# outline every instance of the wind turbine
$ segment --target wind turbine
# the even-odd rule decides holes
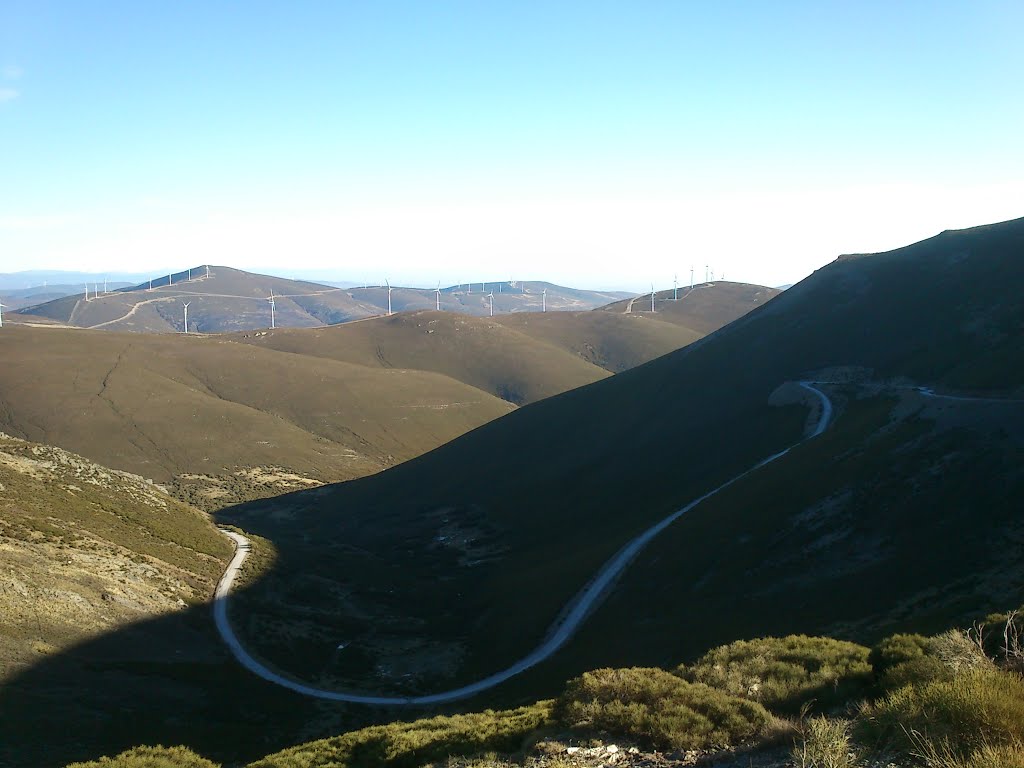
[[[108,293],[107,281],[107,277],[105,277],[104,280],[104,294]]]
[[[673,300],[678,302],[678,278],[677,273],[674,277],[674,296]]]
[[[709,274],[708,270],[709,268],[707,264],[706,265],[706,270],[705,281],[706,283],[709,282],[708,274]]]
[[[387,287],[388,295],[388,308],[387,315],[390,316],[392,315],[392,302],[391,298],[392,288],[388,280],[386,278],[385,282]]]
[[[711,282],[714,282],[714,272],[713,269],[710,273]]]
[[[276,328],[276,321],[275,314],[276,306],[275,299],[272,289],[271,294],[268,300],[270,305],[271,311],[271,328],[274,329]]]
[[[185,303],[183,301],[184,319],[184,333],[187,334],[188,332],[188,321],[187,323],[188,315],[188,308],[191,302]]]
[[[651,287],[652,288],[651,295],[651,310],[653,314],[655,311],[655,292],[654,285],[652,282]]]
[[[205,266],[206,272],[206,278],[209,279],[210,275],[210,269],[209,265],[207,265]]]
[[[691,277],[690,288],[691,292],[693,290],[694,280],[694,268],[692,264],[691,266]]]
[[[545,287],[542,292],[542,312],[546,312],[546,291],[547,293],[546,287]]]
[[[173,280],[172,281],[173,276],[172,273],[169,273],[168,278],[168,282],[169,288],[172,284]]]
[[[149,286],[148,291],[150,291],[150,293],[153,289],[152,284],[152,278],[150,278],[149,281]]]
[[[440,297],[439,280],[438,283],[436,291],[436,310],[439,311],[440,309]]]
[[[490,304],[490,316],[493,316],[493,291],[486,296],[489,300]]]
[[[90,301],[88,291],[88,283],[86,283],[85,286],[85,300],[86,302]]]
[[[4,327],[3,326],[2,312],[2,308],[6,306],[1,303],[0,304],[0,328]]]
[[[191,268],[188,268],[188,276],[187,281],[190,282],[192,281],[191,274]]]

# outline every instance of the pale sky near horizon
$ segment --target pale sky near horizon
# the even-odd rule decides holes
[[[843,253],[889,250],[942,231],[1024,216],[1023,2],[538,2],[107,3],[9,0],[0,11],[0,273],[32,268],[163,273],[207,262],[251,269],[334,270],[339,279],[429,284],[512,278],[638,290],[687,282],[691,264],[701,279],[705,263],[725,278],[773,285],[794,282]]]

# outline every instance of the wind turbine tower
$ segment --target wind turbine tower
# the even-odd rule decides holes
[[[104,294],[108,294],[107,278],[106,276],[104,279]]]
[[[440,312],[440,296],[439,281],[436,290],[436,310]]]
[[[392,292],[392,288],[388,280],[386,278],[385,282],[387,287],[388,295],[388,306],[387,315],[390,316],[392,315],[392,300],[391,296]]]
[[[88,291],[88,285],[86,282],[85,287],[85,300],[86,302],[90,301]]]
[[[705,283],[709,282],[709,276],[708,278],[709,272],[709,267],[706,263],[706,269],[705,267],[706,272],[705,277]]]
[[[2,308],[6,306],[1,303],[0,304],[0,328],[4,327],[3,326],[2,312]]]
[[[694,268],[691,264],[691,277],[690,288],[691,292],[693,290],[694,280]]]
[[[183,303],[184,319],[184,333],[187,334],[188,332],[188,308],[190,303]]]
[[[652,282],[651,288],[652,286],[651,297],[651,310],[653,314],[655,311],[655,292],[654,285]]]
[[[674,296],[673,300],[678,302],[678,278],[677,273],[674,277]]]
[[[489,313],[493,318],[493,291],[487,295],[489,302]]]
[[[542,312],[546,312],[546,288],[544,288],[542,292]]]
[[[152,278],[150,278],[149,281],[149,286],[148,291],[150,291],[150,293],[153,289],[152,284]]]
[[[188,276],[187,281],[190,282],[192,281],[191,272],[191,268],[188,268]]]
[[[205,268],[206,270],[206,278],[209,279],[210,275],[210,266],[208,265],[207,264]]]
[[[268,300],[270,305],[271,311],[271,328],[274,329],[276,328],[276,306],[275,299],[272,289],[271,294]]]

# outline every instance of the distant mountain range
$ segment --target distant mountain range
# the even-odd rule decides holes
[[[335,324],[381,314],[418,309],[437,309],[478,316],[529,311],[589,310],[620,299],[628,294],[580,290],[542,282],[465,284],[430,290],[379,286],[342,288],[251,273],[225,267],[205,265],[135,285],[116,289],[109,282],[105,293],[93,282],[89,296],[84,291],[62,296],[22,310],[23,315],[76,327],[135,332],[180,332],[184,330],[184,303],[188,303],[189,332],[208,333],[275,327],[312,327]]]

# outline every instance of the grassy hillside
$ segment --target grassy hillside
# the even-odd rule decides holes
[[[703,341],[604,381],[532,405],[386,473],[334,488],[232,510],[226,518],[275,541],[281,551],[278,569],[244,596],[245,609],[256,627],[305,622],[307,636],[250,633],[245,638],[261,655],[309,680],[403,690],[434,690],[496,670],[536,645],[563,605],[623,542],[662,516],[800,438],[807,412],[801,404],[773,405],[771,395],[782,383],[838,366],[858,367],[875,383],[903,377],[916,383],[1001,394],[1024,386],[1024,352],[1016,341],[1024,311],[1024,224],[1023,220],[942,235],[890,253],[839,259],[773,301]],[[879,456],[911,454],[907,459],[919,484],[931,483],[932,522],[958,530],[963,515],[972,514],[998,530],[1006,510],[982,496],[944,495],[928,447],[949,431],[922,416],[920,424],[902,415],[898,443],[878,442]],[[893,616],[922,589],[919,581],[896,579],[871,601],[840,602],[838,612],[824,609],[833,594],[811,588],[787,599],[823,621],[853,623],[884,615]],[[888,428],[888,415],[853,415],[847,430],[795,452],[823,475],[829,466],[828,445],[838,458]],[[654,653],[673,636],[640,634],[627,649],[615,651],[616,635],[592,635],[587,656]],[[732,612],[727,620],[706,620],[687,642],[698,644],[724,627],[756,634],[762,614]],[[1005,438],[989,476],[1011,497],[1020,491],[1018,475],[997,473],[1012,460],[1013,437]],[[932,557],[901,536],[878,566]],[[763,507],[745,503],[735,514],[761,517],[790,512],[766,491]],[[980,578],[990,568],[981,543],[969,551],[959,567]],[[723,608],[743,602],[748,588],[735,581],[715,593]],[[800,500],[806,511],[843,486],[837,478],[834,488],[824,481]],[[967,442],[966,466],[984,466],[984,437]],[[935,615],[954,608],[961,590],[951,579]],[[896,494],[888,513],[914,519],[919,507],[902,503]],[[301,536],[278,521],[285,510],[305,520]],[[337,654],[320,637],[344,638],[351,652]],[[543,668],[510,687],[543,685]],[[936,556],[922,571],[936,577],[946,562]],[[838,556],[842,549],[826,542],[825,553]],[[882,484],[880,498],[897,490]],[[691,546],[711,552],[698,538]]]
[[[0,682],[46,655],[60,652],[83,640],[142,619],[207,601],[232,549],[207,516],[170,498],[164,490],[133,475],[108,469],[56,448],[25,442],[0,434],[0,615]]]
[[[673,323],[666,323],[638,313],[625,314],[600,311],[570,312],[523,313],[506,316],[496,319],[502,326],[568,352],[594,365],[615,373],[619,373],[680,348],[707,335]]]
[[[417,311],[321,329],[303,330],[281,330],[264,335],[246,334],[232,338],[255,346],[378,368],[401,368],[435,372],[468,384],[515,404],[531,402],[607,377],[607,372],[563,351],[506,328],[494,320],[434,311]]]
[[[213,338],[139,335],[11,326],[0,335],[0,354],[7,363],[0,371],[0,427],[12,435],[62,446],[100,462],[163,482],[173,480],[181,495],[209,508],[230,501],[364,475],[430,449],[511,410],[511,405],[474,387],[434,373],[371,368],[325,359],[299,356]]]
[[[691,289],[687,286],[674,290],[656,291],[655,296],[654,313],[651,312],[650,294],[606,305],[599,311],[614,314],[633,314],[656,318],[662,322],[680,325],[700,334],[705,335],[735,320],[780,294],[780,290],[763,286],[741,283],[719,281],[714,283],[697,284]]]

